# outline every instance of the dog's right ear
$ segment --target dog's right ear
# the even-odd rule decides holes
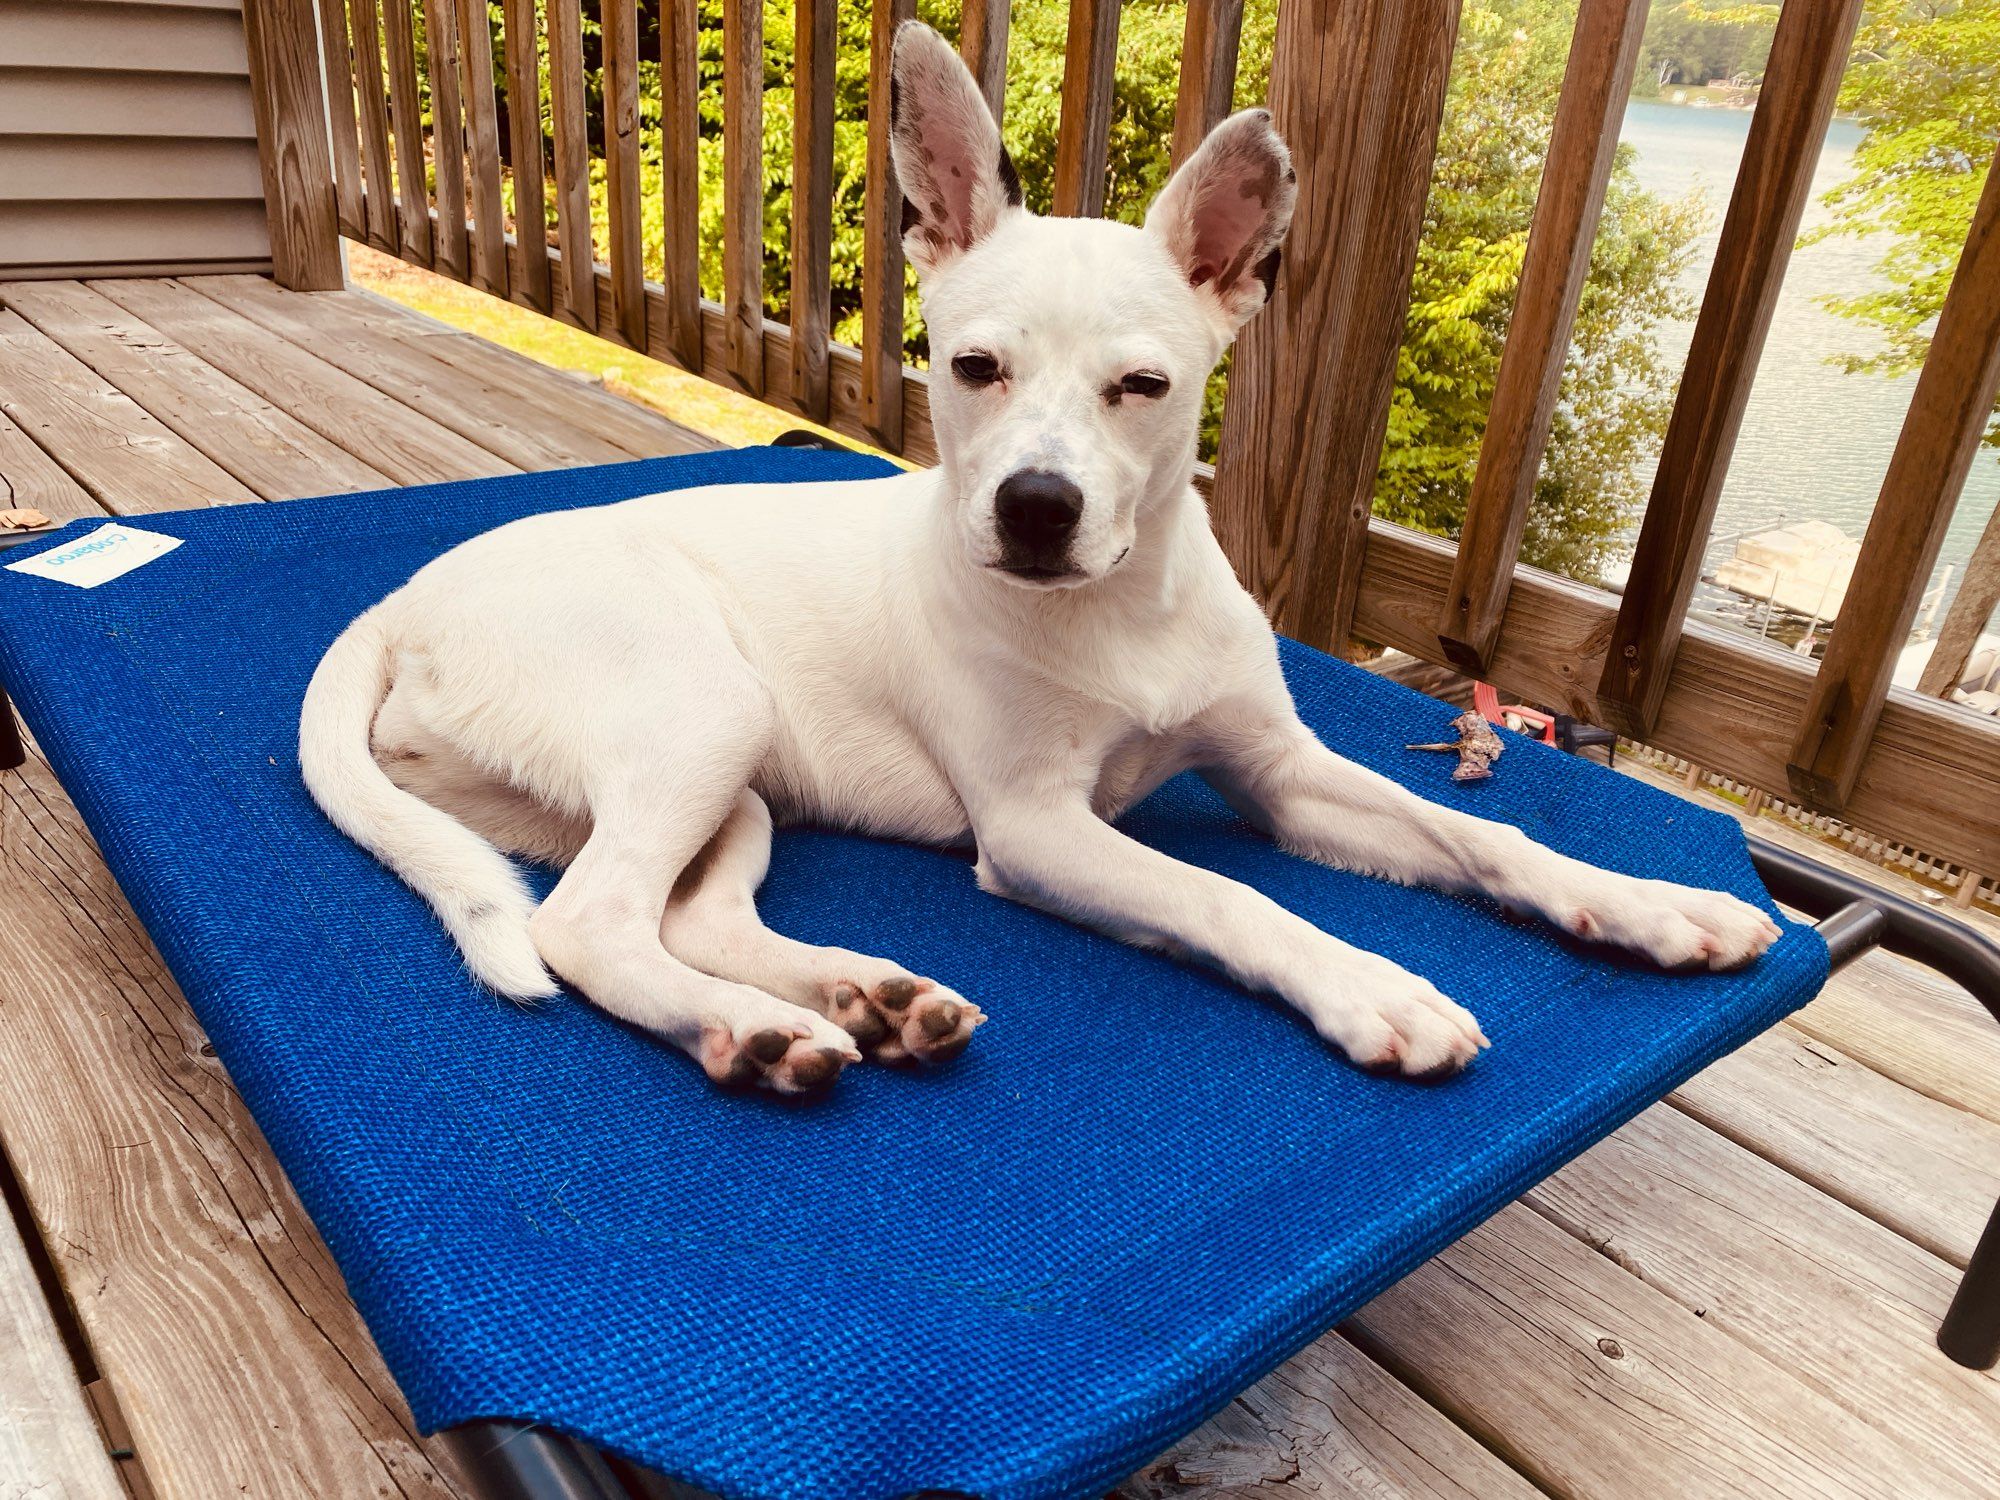
[[[896,32],[891,75],[891,143],[894,166],[904,199],[902,221],[905,255],[924,276],[990,233],[1003,214],[1018,209],[1023,201],[1017,173],[1002,144],[997,125],[970,72],[950,45],[933,29],[917,21],[905,21]]]

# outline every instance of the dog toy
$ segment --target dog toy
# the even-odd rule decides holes
[[[1469,709],[1451,722],[1460,735],[1456,741],[1405,745],[1406,749],[1414,751],[1457,752],[1461,760],[1451,777],[1456,782],[1469,782],[1491,778],[1492,763],[1499,758],[1504,748],[1503,742],[1481,714]]]

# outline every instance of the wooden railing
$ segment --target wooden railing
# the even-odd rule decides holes
[[[1992,173],[1822,666],[1688,621],[1689,602],[1862,0],[1786,0],[1623,598],[1520,566],[1517,560],[1648,4],[1646,0],[1583,0],[1460,546],[1379,521],[1370,510],[1458,20],[1458,0],[1280,0],[1270,102],[1299,163],[1300,200],[1273,306],[1249,326],[1235,356],[1210,503],[1224,545],[1281,630],[1335,650],[1356,638],[1456,665],[1747,784],[1777,791],[1980,872],[2000,871],[2000,725],[1888,684],[2000,382],[2000,170]],[[885,108],[869,111],[861,348],[830,339],[834,7],[830,0],[797,0],[790,319],[765,316],[761,113],[765,60],[759,0],[728,0],[723,9],[724,217],[721,301],[702,297],[698,276],[695,0],[662,0],[660,23],[665,264],[642,264],[635,0],[604,0],[600,13],[606,222],[593,225],[580,0],[505,0],[496,30],[479,0],[320,0],[316,31],[307,0],[247,0],[263,100],[278,277],[312,286],[336,206],[340,232],[923,463],[934,459],[924,372],[904,365],[900,197],[891,180]],[[1067,41],[1053,196],[1058,213],[1101,211],[1121,7],[1116,0],[1074,0]],[[1178,159],[1229,107],[1243,0],[1190,0],[1173,145]],[[969,0],[962,49],[996,108],[1003,102],[1008,6]],[[1945,625],[1927,690],[1963,662],[2000,586],[1966,588]],[[872,0],[870,100],[886,102],[889,40],[913,0]],[[331,82],[324,117],[297,61],[319,41]],[[420,65],[434,122],[427,149],[420,115]],[[511,164],[512,222],[502,222],[503,157]]]

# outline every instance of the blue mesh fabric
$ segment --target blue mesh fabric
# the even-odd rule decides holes
[[[884,466],[859,456],[751,450],[341,498],[144,517],[187,545],[94,592],[0,571],[0,668],[331,1247],[395,1375],[426,1430],[487,1416],[539,1419],[725,1496],[871,1500],[928,1488],[1019,1498],[1097,1494],[1365,1300],[1672,1087],[1810,998],[1826,975],[1825,945],[1800,927],[1744,974],[1665,978],[1506,919],[1489,903],[1388,887],[1282,856],[1190,777],[1167,785],[1127,820],[1135,837],[1250,882],[1339,936],[1384,952],[1475,1007],[1495,1046],[1462,1078],[1436,1087],[1374,1079],[1342,1063],[1284,1009],[1199,971],[979,893],[963,856],[821,832],[782,833],[761,906],[779,930],[893,956],[974,996],[992,1017],[960,1064],[927,1074],[858,1067],[819,1105],[717,1094],[689,1061],[565,996],[531,1013],[475,991],[427,909],[316,813],[296,771],[297,703],[320,652],[350,618],[455,542],[521,514],[703,483],[870,477]],[[1448,760],[1400,748],[1443,735],[1451,713],[1435,702],[1288,643],[1284,660],[1306,718],[1330,745],[1437,798],[1515,823],[1556,848],[1621,869],[1723,887],[1769,906],[1731,821],[1523,740],[1488,784],[1454,786]]]

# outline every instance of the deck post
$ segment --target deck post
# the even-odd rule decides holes
[[[1260,599],[1278,630],[1324,650],[1344,651],[1355,616],[1375,483],[1391,402],[1459,16],[1459,0],[1286,0],[1278,8],[1270,90],[1275,126],[1290,146],[1299,181],[1297,205],[1270,305],[1246,327],[1233,356],[1211,507],[1218,536],[1245,586]]]
[[[339,290],[344,286],[333,166],[314,0],[244,0],[243,16],[275,281],[282,286],[301,291]]]

